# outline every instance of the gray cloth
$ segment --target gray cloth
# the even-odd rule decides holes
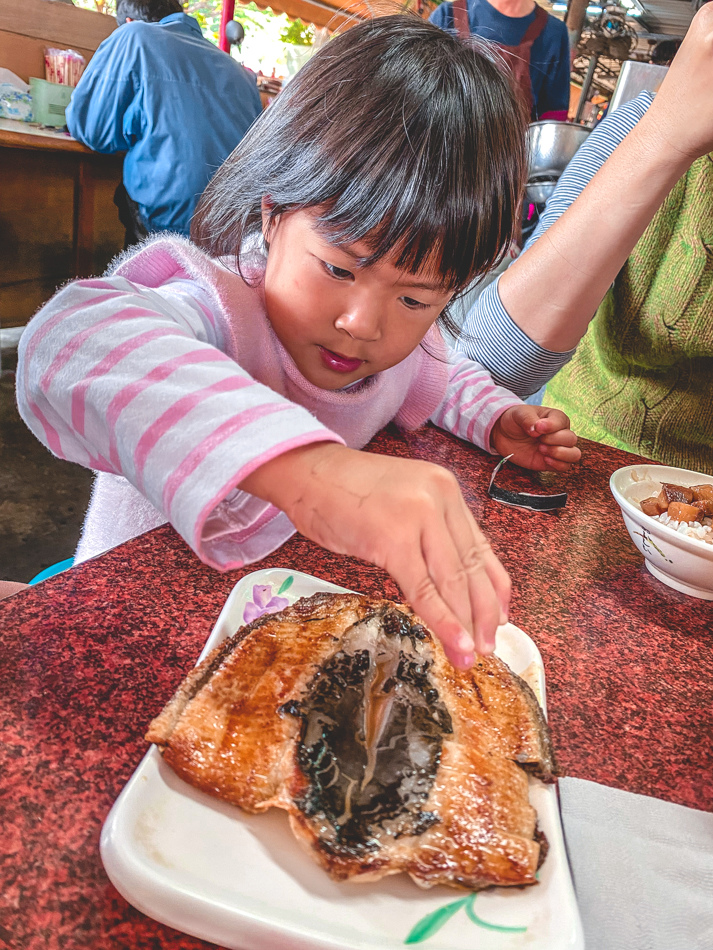
[[[564,778],[558,782],[563,824],[586,941],[586,950],[711,950],[713,946],[713,814],[572,778]]]

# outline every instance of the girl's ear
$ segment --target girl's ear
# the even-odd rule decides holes
[[[273,231],[278,219],[272,217],[272,213],[274,206],[269,197],[263,197],[261,203],[262,231],[265,244],[268,250]]]

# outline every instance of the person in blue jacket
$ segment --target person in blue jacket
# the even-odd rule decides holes
[[[70,134],[90,148],[101,153],[124,152],[123,181],[115,197],[121,219],[127,230],[127,245],[145,237],[147,233],[166,230],[188,236],[191,218],[198,200],[212,176],[263,110],[255,80],[242,66],[203,37],[197,20],[183,13],[180,0],[118,0],[116,17],[120,27],[103,41],[91,59],[72,96],[66,115]]]
[[[570,54],[568,33],[564,23],[548,13],[532,0],[457,0],[441,3],[430,15],[429,20],[441,29],[457,32],[462,35],[476,35],[497,44],[513,72],[516,86],[521,89],[524,107],[531,120],[552,119],[566,121],[569,107],[570,89]]]

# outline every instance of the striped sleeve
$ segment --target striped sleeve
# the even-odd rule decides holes
[[[470,358],[483,364],[491,373],[495,381],[523,397],[536,392],[571,359],[575,351],[557,352],[545,349],[529,338],[510,317],[499,296],[499,278],[485,289],[467,315],[456,347]],[[523,255],[573,202],[616,147],[634,127],[650,105],[653,95],[645,92],[607,116],[590,135],[567,167],[547,204],[536,229],[523,250]]]
[[[219,348],[221,343],[209,295],[183,293],[179,287],[152,290],[119,277],[79,281],[64,288],[32,319],[20,341],[16,393],[21,416],[39,440],[57,456],[102,472],[123,476],[167,518],[202,559],[222,569],[243,559],[230,556],[225,543],[221,564],[207,552],[205,539],[230,534],[231,504],[223,504],[241,480],[266,461],[293,448],[316,441],[343,441],[304,409],[257,382]]]
[[[521,401],[509,391],[495,384],[491,376],[483,366],[468,359],[455,356],[451,364],[449,381],[443,401],[431,418],[432,422],[441,428],[492,453],[490,438],[492,427],[499,417],[511,406],[520,405]]]

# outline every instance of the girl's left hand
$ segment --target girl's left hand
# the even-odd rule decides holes
[[[502,456],[512,456],[512,461],[522,467],[537,470],[567,471],[573,463],[581,459],[581,451],[576,447],[577,437],[571,429],[568,417],[560,410],[526,404],[509,408],[498,418],[491,431],[491,446]]]

